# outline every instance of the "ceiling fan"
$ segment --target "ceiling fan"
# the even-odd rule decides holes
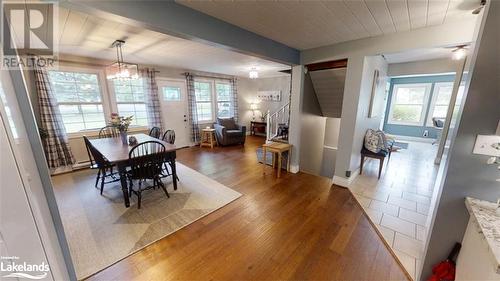
[[[479,14],[486,4],[486,1],[488,0],[481,0],[480,5],[480,6],[472,11],[472,14],[476,15]]]

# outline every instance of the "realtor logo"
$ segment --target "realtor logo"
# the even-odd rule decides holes
[[[3,279],[11,278],[18,279],[25,279],[38,280],[46,278],[50,272],[50,268],[48,264],[44,262],[37,264],[32,264],[25,262],[19,263],[19,257],[15,256],[11,256],[7,257],[2,255],[0,258],[0,278]]]
[[[20,65],[28,67],[34,64],[50,64],[47,60],[54,61],[55,49],[56,45],[55,40],[56,4],[52,3],[34,3],[8,2],[2,4],[2,38],[3,50],[2,67],[17,67]],[[25,56],[32,56],[37,55],[36,61]],[[16,54],[21,55],[21,59],[15,58]],[[41,58],[43,58],[43,62],[38,62]]]

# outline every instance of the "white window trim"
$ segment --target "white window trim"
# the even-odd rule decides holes
[[[392,90],[391,100],[388,118],[387,124],[397,125],[414,126],[423,126],[425,122],[426,118],[425,114],[426,114],[428,106],[428,101],[432,87],[432,83],[409,83],[407,84],[394,84]],[[401,87],[417,87],[419,86],[425,86],[426,89],[422,106],[421,116],[419,122],[409,122],[395,121],[391,118],[393,118],[393,113],[394,105],[397,89]]]
[[[211,101],[210,99],[212,115],[210,120],[198,120],[198,116],[196,116],[197,120],[198,123],[201,124],[213,123],[215,119],[215,112],[216,108],[215,95],[215,82],[214,80],[204,79],[195,79],[195,83],[197,82],[208,83],[210,84],[211,94]],[[208,102],[199,102],[202,103],[210,103]],[[198,102],[199,101],[195,101],[196,105]],[[196,100],[196,95],[195,98]]]
[[[220,84],[229,85],[231,89],[231,83],[225,80],[215,80],[214,86],[213,87],[214,91],[215,105],[214,120],[219,117],[217,116],[219,108],[218,107],[219,101],[217,98],[216,88],[216,84]],[[234,101],[232,98],[233,93],[231,92],[230,94],[229,101],[220,101],[223,102],[228,102],[232,105],[230,105],[230,110],[234,111]],[[230,115],[229,119],[231,117]]]
[[[101,102],[105,119],[105,123],[111,114],[111,103],[110,98],[108,94],[107,87],[107,82],[105,78],[104,70],[99,68],[95,68],[78,66],[79,67],[60,64],[58,69],[54,71],[67,72],[76,72],[85,73],[96,74],[98,78],[98,84],[101,97]],[[100,128],[94,129],[85,130],[77,132],[67,133],[68,138],[72,139],[81,137],[90,133],[91,135],[95,134],[99,132]]]
[[[232,86],[230,82],[224,79],[220,79],[216,78],[212,79],[202,78],[195,78],[195,82],[201,82],[210,83],[211,87],[211,98],[212,116],[211,120],[198,120],[199,125],[200,124],[206,124],[215,122],[215,120],[219,117],[217,116],[218,110],[218,102],[216,90],[216,84],[223,84]],[[234,101],[231,97],[230,99],[231,107],[234,111],[234,105],[235,107]]]

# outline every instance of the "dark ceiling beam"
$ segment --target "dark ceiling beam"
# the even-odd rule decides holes
[[[172,1],[112,1],[108,0],[98,1],[67,0],[59,2],[62,6],[120,22],[137,25],[158,32],[231,50],[237,52],[290,65],[300,64],[300,51],[275,41],[195,10]]]

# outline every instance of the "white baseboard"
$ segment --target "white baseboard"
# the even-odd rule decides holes
[[[354,180],[359,174],[359,168],[352,172],[351,171],[351,176],[348,178],[346,178],[338,176],[334,176],[332,180],[333,185],[334,184],[348,188]]]
[[[290,172],[293,173],[298,173],[299,171],[299,166],[297,165],[290,165]]]
[[[408,141],[421,142],[428,143],[432,143],[436,140],[433,138],[428,138],[418,137],[406,136],[394,135],[390,135],[393,136],[396,140],[397,141]]]

